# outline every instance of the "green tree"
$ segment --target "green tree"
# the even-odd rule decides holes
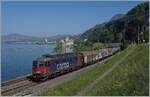
[[[138,5],[132,9],[126,14],[128,15],[134,15],[145,12],[149,10],[149,2],[146,2],[142,3]]]
[[[98,50],[105,47],[103,43],[94,43],[93,46],[94,50]]]
[[[64,50],[64,48],[62,42],[57,42],[55,49],[54,47],[54,52],[58,53],[59,54],[63,52]]]
[[[80,53],[81,51],[85,51],[87,48],[85,42],[81,40],[77,39],[77,41],[76,39],[73,46],[76,53]]]
[[[123,36],[121,32],[117,33],[115,35],[115,41],[119,43],[121,42]]]
[[[149,26],[147,26],[144,32],[144,36],[143,34],[145,42],[149,42]]]

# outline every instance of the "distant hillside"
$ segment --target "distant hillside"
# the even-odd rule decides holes
[[[149,40],[148,35],[149,37],[149,21],[148,23],[149,17],[149,2],[144,2],[136,6],[132,9],[128,11],[125,15],[121,14],[118,14],[114,16],[110,19],[110,21],[100,24],[99,23],[97,27],[97,25],[88,30],[82,34],[80,38],[83,39],[88,39],[88,41],[92,42],[96,42],[109,43],[116,42],[127,41],[129,43],[134,43],[143,42],[148,42]]]
[[[113,16],[110,20],[110,21],[114,21],[123,17],[125,15],[123,14],[117,14]]]
[[[86,31],[82,34],[80,38],[83,39],[81,38],[86,39],[88,38],[91,33],[92,35],[92,31],[93,33],[96,29],[101,28],[103,28],[105,25],[106,24],[110,23],[114,21],[123,17],[125,15],[121,14],[117,14],[115,15],[107,22],[101,23],[103,24],[98,24]]]
[[[65,38],[65,37],[69,37],[74,39],[78,37],[78,35],[59,35],[48,37],[36,37],[30,36],[19,34],[13,33],[15,34],[3,35],[2,38],[2,42],[31,42],[44,41],[44,39],[47,39],[49,41],[58,41]]]
[[[25,35],[18,34],[16,33],[12,33],[14,34],[3,35],[2,37],[2,41],[5,42],[24,42],[31,41],[35,41],[39,40],[39,38]]]
[[[94,27],[89,29],[82,34],[81,34],[80,38],[83,39],[87,39],[88,38],[91,33],[92,35],[92,31],[93,33],[97,28],[101,28],[104,27],[107,22],[103,22],[105,23],[95,25]]]
[[[49,37],[43,37],[42,39],[46,38],[48,41],[59,41],[67,37],[74,39],[78,38],[78,35],[69,35],[65,34],[63,35],[57,35]]]
[[[115,15],[111,18],[109,22],[105,22],[101,24],[98,24],[86,31],[82,34],[80,38],[87,39],[91,33],[95,31],[96,29],[104,27],[105,25],[106,24],[110,22],[112,22],[123,17],[125,15],[121,14],[117,14]]]
[[[128,10],[127,15],[136,15],[140,13],[142,13],[148,11],[149,11],[149,2],[146,2],[142,3],[138,5],[129,11]]]

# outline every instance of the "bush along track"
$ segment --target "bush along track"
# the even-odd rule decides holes
[[[84,74],[77,78],[75,78],[58,86],[52,89],[41,94],[41,95],[45,96],[50,95],[57,95],[55,96],[64,95],[62,96],[69,95],[75,95],[81,91],[84,90],[85,87],[95,80],[105,72],[113,66],[113,63],[114,65],[117,61],[122,59],[122,56],[123,58],[126,54],[128,52],[132,50],[137,49],[137,46],[129,46],[128,48],[123,51],[118,53],[115,55],[109,60],[103,64],[99,65],[95,68],[94,68],[85,74]],[[93,95],[97,95],[95,94],[90,94]]]

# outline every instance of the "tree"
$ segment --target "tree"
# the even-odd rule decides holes
[[[128,15],[135,15],[141,13],[142,13],[149,10],[149,2],[145,2],[143,3],[138,5],[132,9],[126,14]]]
[[[85,41],[78,39],[77,38],[74,42],[73,48],[74,46],[74,50],[76,53],[80,53],[81,51],[85,51],[90,50],[91,47],[90,42],[91,41]]]
[[[149,26],[147,26],[144,32],[144,36],[143,34],[145,42],[149,42]]]
[[[127,39],[129,43],[136,43],[134,42],[138,43],[143,40],[140,39],[140,35],[142,31],[143,33],[143,28],[146,23],[145,20],[144,16],[135,16],[133,17],[131,18],[133,19],[130,19],[126,28],[125,27],[126,31],[125,33],[126,35],[126,39]]]
[[[59,54],[63,52],[64,50],[64,48],[62,42],[57,42],[55,49],[54,47],[54,52],[58,53]]]
[[[128,47],[128,43],[126,39],[124,38],[122,38],[121,43],[122,43],[121,46],[121,50],[123,50]]]
[[[123,37],[121,32],[117,33],[115,35],[115,41],[119,43],[121,42],[122,38]]]
[[[94,43],[93,46],[94,50],[98,50],[104,48],[105,47],[103,43]]]

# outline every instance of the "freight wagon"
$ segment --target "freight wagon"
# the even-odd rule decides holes
[[[60,54],[54,55],[43,55],[39,58],[33,61],[33,65],[32,70],[33,79],[38,80],[44,80],[50,77],[54,77],[58,74],[61,74],[66,72],[67,71],[72,71],[72,70],[80,68],[85,66],[88,65],[95,63],[107,57],[112,55],[120,50],[120,47],[116,47],[114,48],[107,48],[98,50],[88,51],[81,52],[77,54],[71,53]]]

